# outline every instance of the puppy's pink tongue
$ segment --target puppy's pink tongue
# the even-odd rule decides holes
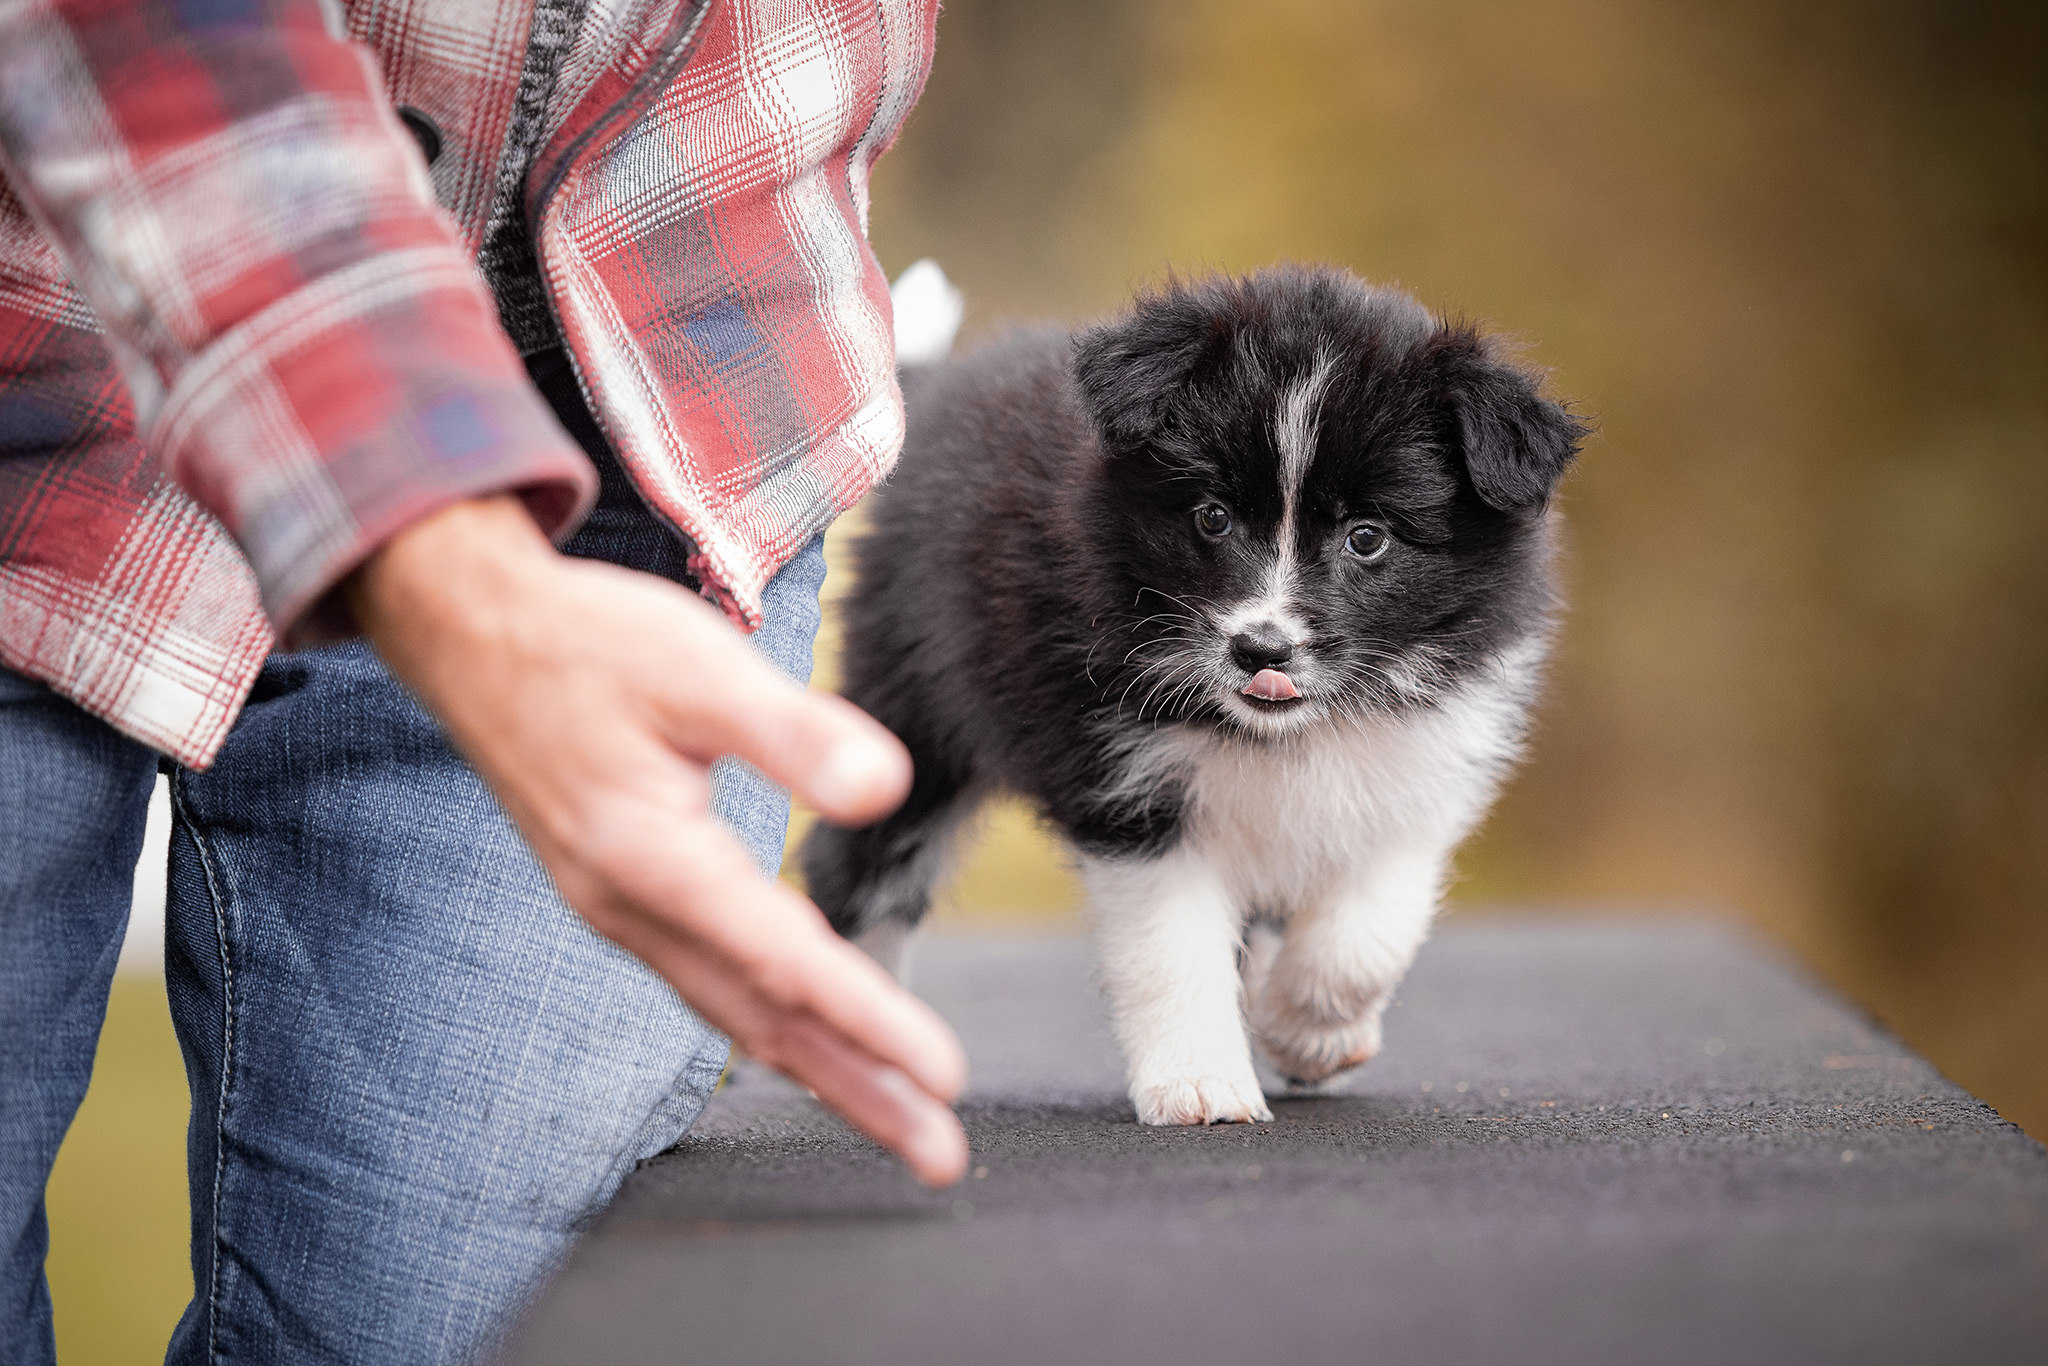
[[[1298,693],[1290,678],[1283,672],[1269,668],[1260,670],[1242,690],[1242,694],[1270,701],[1290,700],[1298,697]]]

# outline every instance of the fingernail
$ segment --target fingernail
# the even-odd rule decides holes
[[[936,1118],[920,1125],[906,1146],[904,1157],[922,1181],[935,1188],[949,1186],[961,1180],[966,1170],[968,1153],[965,1136],[949,1112],[943,1120]]]
[[[888,778],[887,757],[876,747],[856,741],[841,741],[827,753],[813,781],[813,797],[820,805],[838,808],[860,807],[872,800],[878,787]]]
[[[942,1102],[949,1105],[956,1101],[967,1086],[967,1061],[956,1040],[951,1037],[949,1029],[946,1049],[934,1075],[930,1080],[929,1088],[934,1096]]]

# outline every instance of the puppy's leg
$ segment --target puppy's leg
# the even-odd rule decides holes
[[[909,937],[929,908],[932,886],[942,872],[955,832],[975,802],[964,769],[913,743],[914,787],[901,808],[873,826],[851,830],[818,823],[806,837],[801,854],[808,890],[835,929],[861,947],[901,981],[906,978]]]
[[[1361,868],[1334,896],[1296,911],[1276,951],[1251,983],[1247,1012],[1259,1041],[1285,1076],[1300,1083],[1315,1083],[1376,1056],[1381,1044],[1381,1017],[1393,990],[1408,969],[1426,935],[1437,906],[1449,850],[1432,846],[1385,852]]]
[[[898,916],[889,916],[850,936],[855,945],[905,987],[911,986],[910,950],[917,925]]]
[[[1154,860],[1083,858],[1082,869],[1095,922],[1102,982],[1129,1074],[1129,1093],[1142,1123],[1160,1125],[1271,1119],[1254,1070],[1241,1010],[1237,954],[1241,919],[1213,867],[1183,847]]]

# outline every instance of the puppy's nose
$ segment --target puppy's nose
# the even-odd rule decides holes
[[[1267,668],[1277,668],[1289,662],[1294,652],[1294,644],[1277,629],[1263,622],[1247,631],[1234,635],[1230,641],[1234,660],[1244,669],[1254,673]]]

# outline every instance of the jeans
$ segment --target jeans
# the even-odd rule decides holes
[[[173,1335],[171,1362],[463,1362],[487,1350],[636,1163],[676,1143],[711,1094],[728,1045],[640,963],[596,935],[564,904],[489,792],[364,643],[273,656],[212,770],[175,772],[166,936],[166,981],[193,1098],[188,1150],[195,1297]],[[38,685],[0,669],[0,1249],[0,1362],[52,1359],[42,1194],[56,1151],[86,1086],[122,933],[157,757]],[[602,505],[567,549],[682,578],[684,551],[609,466]],[[758,646],[793,678],[807,679],[824,567],[815,541],[770,584]],[[748,768],[724,760],[714,772],[714,807],[772,873],[784,842],[788,798]]]

